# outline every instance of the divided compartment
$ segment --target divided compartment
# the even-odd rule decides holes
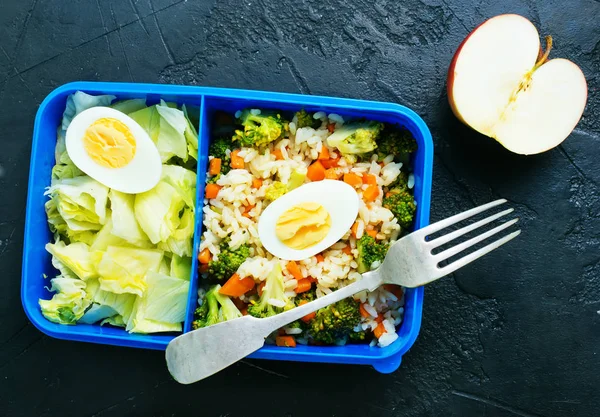
[[[69,326],[51,323],[42,316],[38,303],[39,297],[48,298],[51,294],[43,287],[50,283],[42,278],[43,274],[52,277],[55,272],[44,246],[52,237],[47,225],[44,204],[47,198],[43,194],[50,181],[50,174],[54,161],[55,131],[61,119],[67,96],[78,90],[91,94],[115,94],[118,100],[134,98],[146,98],[151,105],[162,100],[200,107],[198,128],[199,142],[197,174],[196,217],[192,274],[183,332],[190,331],[197,302],[198,276],[197,253],[203,229],[202,212],[210,135],[216,111],[224,111],[233,115],[237,110],[248,108],[276,109],[289,114],[301,109],[339,114],[344,117],[358,117],[403,125],[411,131],[420,146],[413,160],[415,183],[414,193],[417,206],[415,229],[428,225],[431,188],[433,145],[430,133],[426,125],[418,115],[406,107],[391,103],[291,94],[203,87],[144,84],[77,82],[64,85],[51,92],[40,106],[36,117],[32,145],[24,246],[21,297],[26,314],[35,326],[48,335],[63,339],[163,350],[177,334],[156,334],[152,335],[130,334],[123,329],[106,326],[80,324]],[[249,358],[333,363],[368,364],[383,373],[393,372],[400,364],[402,356],[414,343],[420,328],[424,288],[406,290],[403,322],[398,331],[399,338],[389,346],[381,348],[358,344],[342,346],[297,346],[295,349],[266,345]]]
[[[44,193],[51,180],[51,170],[55,163],[56,130],[60,123],[68,95],[80,90],[92,95],[109,94],[115,95],[118,100],[145,98],[148,105],[158,104],[161,100],[200,108],[202,97],[194,90],[182,89],[178,86],[152,86],[136,84],[95,83],[79,82],[64,85],[51,92],[41,104],[36,115],[32,144],[24,240],[21,296],[24,309],[31,322],[43,332],[56,338],[79,341],[164,350],[168,343],[179,333],[149,334],[131,334],[123,329],[106,325],[90,324],[62,325],[48,321],[42,314],[38,302],[39,298],[50,299],[53,293],[49,292],[50,279],[58,274],[51,263],[51,256],[44,248],[46,244],[53,241],[53,236],[48,227],[44,205],[48,198]],[[195,264],[190,282],[197,281]],[[194,248],[197,247],[197,235],[195,235]]]
[[[431,137],[428,129],[422,120],[412,111],[397,104],[369,102],[334,98],[234,90],[206,89],[204,93],[199,135],[204,159],[201,164],[199,157],[198,184],[199,197],[203,196],[206,174],[207,153],[210,142],[214,139],[211,135],[214,125],[216,112],[220,111],[233,115],[236,111],[251,108],[279,110],[289,119],[295,112],[303,108],[310,112],[324,111],[338,114],[345,118],[363,118],[402,125],[409,129],[418,142],[419,148],[413,159],[415,182],[415,198],[417,202],[416,229],[428,225],[431,183],[432,153]],[[314,362],[363,364],[373,365],[379,372],[390,373],[399,367],[402,355],[412,346],[420,328],[423,297],[423,288],[406,290],[404,319],[398,331],[399,338],[393,343],[385,348],[371,347],[367,344],[349,344],[345,346],[312,346],[298,345],[294,349],[269,345],[250,355],[249,358]],[[190,298],[188,302],[185,331],[190,331],[193,319],[193,313],[197,305],[197,297],[198,281],[191,283]],[[204,228],[198,217],[196,233],[200,239]],[[202,198],[198,198],[198,204],[203,205]],[[204,165],[204,171],[199,166]]]

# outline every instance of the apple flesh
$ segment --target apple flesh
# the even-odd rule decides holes
[[[547,39],[548,43],[546,53],[542,53],[538,31],[530,21],[520,15],[508,14],[494,17],[481,24],[462,42],[454,56],[449,69],[447,86],[449,102],[454,114],[464,123],[481,133],[495,139],[510,151],[520,154],[538,154],[559,145],[574,129],[581,117],[587,100],[587,85],[584,75],[578,66],[566,59],[546,60],[551,47],[551,38]]]

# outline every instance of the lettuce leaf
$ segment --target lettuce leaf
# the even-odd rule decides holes
[[[85,282],[76,278],[58,277],[51,280],[52,285],[49,291],[59,291],[49,300],[40,299],[39,302],[42,314],[50,321],[61,324],[75,324],[84,314],[87,308],[90,306],[91,302],[86,296],[85,290],[86,286]]]
[[[112,235],[123,239],[136,246],[145,246],[148,242],[148,238],[139,225],[135,217],[134,209],[135,195],[122,193],[111,189],[109,193],[109,197],[111,202],[112,218]]]
[[[195,205],[196,181],[196,173],[188,169],[174,165],[162,165],[161,181],[165,182],[174,187],[184,200],[187,206],[194,209]]]
[[[95,96],[89,95],[78,90],[77,92],[68,96],[65,109],[62,120],[62,129],[66,131],[74,117],[83,111],[92,107],[103,106],[107,106],[117,97],[113,95],[99,95]]]
[[[179,224],[170,237],[164,242],[158,242],[158,248],[167,252],[170,252],[182,257],[192,257],[192,236],[194,232],[194,214],[192,210],[186,207],[180,219]]]
[[[101,321],[100,326],[107,324],[118,327],[124,327],[126,326],[126,322],[124,321],[123,317],[119,315],[114,315],[116,316],[109,317]]]
[[[58,267],[62,275],[70,275],[69,271],[73,273],[78,277],[83,280],[97,277],[98,275],[91,260],[89,247],[87,244],[80,242],[72,243],[68,245],[61,241],[58,241],[54,244],[46,244],[45,249],[62,265],[68,269],[68,271],[64,271],[62,267]]]
[[[134,206],[135,217],[143,230],[153,244],[166,241],[178,227],[180,222],[179,214],[185,204],[183,199],[179,192],[172,186],[161,180],[153,189],[136,195]]]
[[[187,148],[189,156],[196,160],[198,159],[198,133],[190,119],[187,108],[185,104],[181,107],[187,122],[187,126],[184,132],[184,134],[187,144]]]
[[[127,330],[136,333],[179,332],[182,328],[181,323],[184,319],[190,282],[158,273],[152,272],[148,272],[147,277],[148,288],[144,297],[138,297],[133,308],[133,312],[127,325]]]
[[[95,323],[99,321],[113,316],[117,314],[115,310],[110,307],[106,305],[92,304],[91,306],[78,321],[78,323],[91,324]]]
[[[181,257],[174,254],[171,259],[170,269],[169,276],[180,279],[189,281],[191,277],[192,261],[191,257]]]
[[[130,99],[128,100],[123,100],[113,103],[110,107],[123,113],[128,114],[135,112],[142,109],[146,108],[146,99]]]
[[[114,310],[120,316],[129,320],[135,302],[137,297],[132,294],[117,294],[99,289],[93,297],[93,301],[98,304],[107,306]]]
[[[181,158],[184,162],[188,160],[187,143],[184,135],[187,125],[187,121],[182,111],[171,107],[162,100],[160,105],[155,105],[134,112],[128,115],[133,119],[145,130],[156,145],[160,153],[162,162],[166,162],[175,156]]]
[[[156,321],[171,323],[180,323],[184,320],[187,303],[187,298],[189,287],[189,281],[183,280],[154,272],[149,272],[146,277],[148,286],[147,292],[144,296],[145,305],[144,318]]]
[[[147,287],[145,276],[148,271],[157,271],[163,256],[163,251],[144,249],[139,249],[117,246],[109,246],[103,254],[101,259],[97,266],[97,271],[100,276],[99,280],[101,289],[118,294],[130,293],[142,296]]]
[[[57,211],[67,224],[67,228],[72,231],[99,230],[106,220],[108,193],[108,188],[89,177],[85,176],[63,179],[55,182],[46,192],[54,202]]]

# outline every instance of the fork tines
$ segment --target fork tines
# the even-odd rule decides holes
[[[418,231],[428,248],[430,255],[433,250],[466,234],[486,225],[498,220],[514,211],[512,208],[497,213],[464,227],[441,236],[426,242],[426,237],[431,235],[457,223],[461,222],[490,209],[502,205],[508,201],[504,199],[500,199],[456,215],[433,224]],[[496,227],[458,244],[442,251],[442,252],[432,255],[436,264],[440,263],[497,234],[512,226],[518,222],[520,218],[515,218],[501,224]],[[521,230],[517,230],[496,240],[477,250],[439,269],[446,275],[473,261],[499,247],[511,240],[520,234]]]

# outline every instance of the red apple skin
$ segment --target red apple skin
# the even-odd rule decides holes
[[[454,72],[457,60],[461,51],[463,47],[471,36],[482,26],[491,20],[494,19],[505,16],[516,16],[523,17],[515,14],[503,14],[491,18],[483,22],[474,28],[465,38],[461,43],[457,49],[452,59],[448,70],[447,81],[447,94],[449,103],[452,110],[456,117],[463,123],[468,126],[469,126],[467,122],[463,119],[458,110],[455,104],[453,95],[454,77]]]

